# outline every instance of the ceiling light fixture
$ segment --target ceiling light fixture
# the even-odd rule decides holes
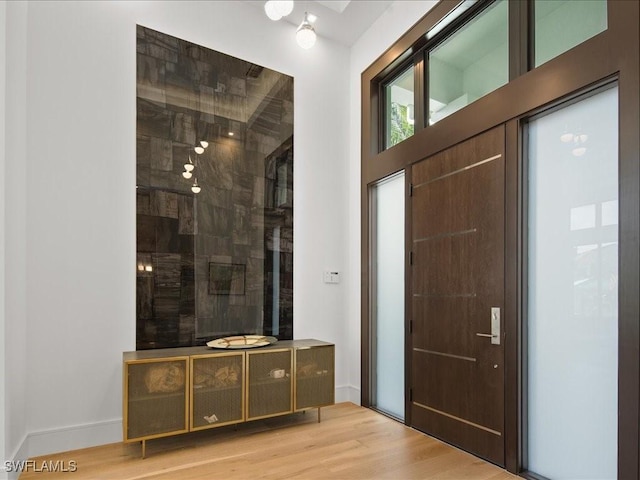
[[[305,49],[309,49],[314,46],[317,36],[315,31],[312,25],[317,19],[316,15],[305,12],[305,16],[303,21],[297,30],[296,35],[296,40],[299,46]]]
[[[196,146],[195,148],[194,146],[194,150],[197,154],[201,154],[204,153],[205,149],[201,146]]]
[[[192,187],[191,188],[192,192],[196,194],[200,193],[201,189],[202,188],[198,185],[197,178],[196,178]]]
[[[266,14],[271,20],[276,21],[280,20],[281,18],[289,15],[293,11],[294,5],[293,0],[270,0],[265,3],[264,8]]]

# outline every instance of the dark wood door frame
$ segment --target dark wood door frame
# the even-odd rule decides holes
[[[458,0],[442,0],[362,74],[362,169],[361,188],[362,210],[362,370],[361,401],[366,407],[369,403],[369,344],[370,295],[368,285],[371,268],[369,262],[369,185],[397,171],[410,169],[412,164],[498,125],[506,124],[506,281],[505,315],[507,338],[505,346],[506,365],[505,422],[506,462],[508,471],[521,474],[527,468],[523,448],[523,394],[522,363],[525,345],[522,328],[523,269],[523,187],[521,121],[531,115],[596,86],[610,78],[618,81],[620,101],[619,116],[619,254],[619,386],[618,477],[625,478],[640,478],[640,303],[638,299],[640,263],[640,140],[637,133],[640,129],[640,62],[638,48],[640,41],[640,1],[608,0],[608,29],[539,67],[528,71],[530,51],[529,44],[530,8],[523,8],[521,0],[510,0],[510,82],[497,90],[434,125],[418,130],[412,137],[382,152],[379,143],[379,86],[387,73],[404,61],[410,61],[426,43],[425,33],[449,15],[458,4]],[[407,307],[407,328],[410,328],[411,313]]]

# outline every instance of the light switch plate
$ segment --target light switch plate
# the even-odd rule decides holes
[[[324,283],[332,284],[336,284],[340,283],[340,273],[337,271],[324,271],[323,274],[323,279]]]

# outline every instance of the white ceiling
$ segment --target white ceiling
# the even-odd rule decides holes
[[[383,0],[356,0],[352,1],[334,0],[295,0],[293,13],[279,21],[285,21],[293,25],[297,28],[303,20],[305,12],[313,13],[318,17],[314,27],[319,37],[327,38],[350,47],[382,14],[394,2]],[[265,1],[246,1],[250,4],[263,10]],[[272,21],[268,19],[265,13],[265,21]]]
[[[327,1],[316,0],[316,2],[337,12],[342,13],[349,4],[351,0],[325,0]]]

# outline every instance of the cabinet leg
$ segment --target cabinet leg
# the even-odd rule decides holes
[[[317,420],[319,424],[321,421],[321,409],[322,408],[318,407],[318,420]]]
[[[146,440],[142,440],[141,442],[142,458],[143,459],[147,458],[146,457]]]

